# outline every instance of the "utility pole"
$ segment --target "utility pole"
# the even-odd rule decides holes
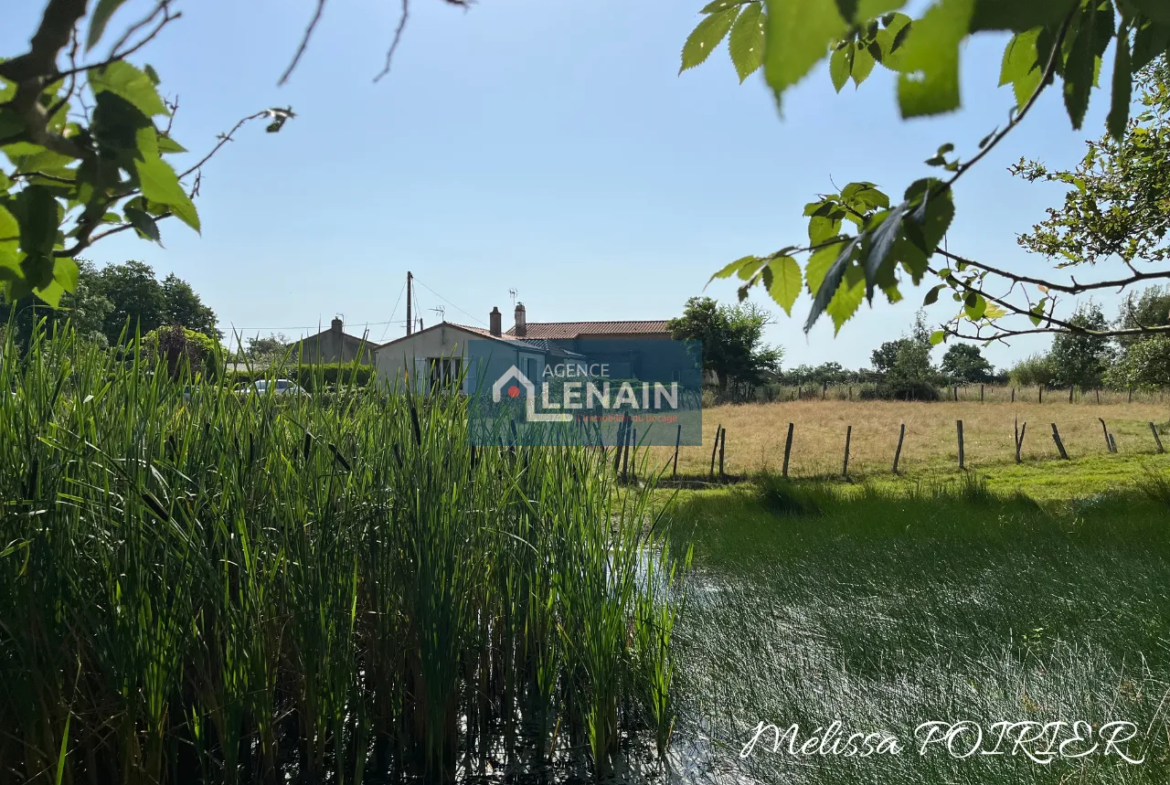
[[[412,273],[408,270],[406,282],[406,296],[407,300],[406,309],[406,332],[407,336],[411,335],[413,327],[412,312]]]

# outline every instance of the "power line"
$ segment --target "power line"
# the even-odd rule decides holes
[[[322,327],[322,323],[311,325],[287,326],[260,326],[238,327],[229,322],[216,322],[217,327],[239,332],[254,331],[296,330],[305,329],[318,329]],[[364,327],[369,327],[396,324],[405,324],[405,320],[392,320],[388,321],[368,322],[353,322],[353,324],[360,324]]]
[[[470,318],[482,324],[486,325],[486,322],[461,308],[419,280],[415,275],[414,280],[433,294],[449,304],[454,308]]]
[[[403,293],[406,287],[406,283],[404,282],[390,316],[392,320],[401,301]],[[379,340],[379,344],[384,340],[385,336],[389,329],[389,323],[388,323]]]

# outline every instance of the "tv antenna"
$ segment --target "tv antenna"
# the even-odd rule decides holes
[[[518,293],[515,288],[509,288],[509,295],[512,302],[513,308],[515,307],[517,299]]]
[[[437,313],[440,321],[445,321],[445,307],[441,305],[430,309],[433,312]]]

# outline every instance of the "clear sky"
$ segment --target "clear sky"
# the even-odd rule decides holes
[[[981,35],[964,51],[963,111],[941,118],[905,123],[897,116],[893,76],[879,68],[861,90],[834,94],[824,65],[788,95],[781,118],[760,73],[740,87],[724,50],[698,69],[677,75],[681,45],[698,20],[702,0],[482,0],[466,12],[437,0],[412,0],[410,21],[390,75],[374,85],[401,10],[396,0],[330,0],[315,38],[288,86],[276,86],[316,5],[314,0],[201,0],[177,3],[184,16],[131,61],[156,67],[164,94],[180,100],[174,136],[194,153],[204,151],[239,118],[265,107],[291,105],[298,116],[275,136],[249,126],[206,168],[199,200],[203,236],[176,223],[163,225],[164,249],[124,234],[95,246],[88,255],[99,264],[136,258],[188,280],[218,315],[223,326],[300,336],[342,313],[349,332],[388,340],[403,333],[404,304],[393,312],[408,269],[421,282],[417,299],[429,324],[444,305],[448,321],[484,322],[495,305],[511,324],[509,289],[516,289],[531,321],[670,318],[728,261],[752,253],[767,253],[807,238],[802,206],[835,183],[871,179],[893,195],[932,170],[921,163],[946,141],[969,157],[983,136],[1006,121],[1012,93],[996,86],[1004,38]],[[961,181],[955,198],[960,212],[948,238],[952,251],[1021,270],[1044,270],[1046,261],[1023,253],[1015,238],[1062,199],[1062,189],[1015,180],[1005,168],[1023,155],[1066,167],[1081,158],[1084,139],[1101,134],[1108,99],[1096,91],[1084,131],[1072,132],[1057,92],[1049,91],[1022,127]],[[902,304],[865,306],[835,340],[827,317],[807,336],[800,330],[809,302],[803,297],[790,320],[761,293],[754,296],[779,314],[767,337],[786,350],[785,367],[834,360],[850,367],[868,365],[872,348],[905,332],[925,291],[910,291]],[[25,1],[6,8],[0,53],[23,52],[44,3]],[[997,367],[1046,346],[1047,339],[987,349]],[[148,0],[131,0],[113,20],[110,30],[121,30],[149,6]],[[733,302],[736,285],[717,281],[706,293]],[[955,305],[947,300],[929,313],[940,322]],[[1102,299],[1113,316],[1116,297]]]

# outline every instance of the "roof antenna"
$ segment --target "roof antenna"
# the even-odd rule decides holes
[[[440,322],[445,320],[445,307],[441,305],[430,309],[433,312],[437,313],[439,318]]]
[[[513,308],[515,307],[517,299],[518,293],[515,288],[509,288],[509,295],[511,299]]]

